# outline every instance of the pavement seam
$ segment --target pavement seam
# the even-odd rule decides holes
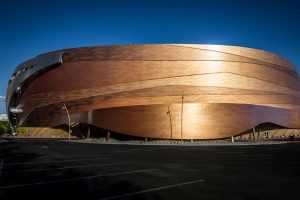
[[[16,165],[31,164],[46,163],[61,162],[66,162],[79,161],[94,160],[107,159],[109,158],[103,157],[102,158],[98,158],[84,159],[68,160],[52,161],[47,161],[31,162],[26,162],[14,163],[6,164],[7,166]]]
[[[57,168],[44,169],[28,170],[11,171],[6,171],[6,173],[10,173],[10,172],[14,173],[29,172],[46,171],[58,170],[67,169],[78,168],[82,168],[94,166],[106,166],[115,165],[122,164],[126,164],[129,162],[120,162],[116,163],[112,163],[100,164],[86,165],[72,166]]]
[[[54,181],[40,182],[24,184],[15,185],[1,186],[0,189],[6,189],[17,188],[29,186],[43,185],[59,183],[75,181],[86,179],[88,179],[100,177],[113,176],[129,174],[145,172],[147,172],[159,170],[160,169],[153,168],[155,169],[136,170],[134,171],[121,172],[117,173],[103,174],[91,176],[75,178],[67,179],[56,180]]]
[[[177,187],[185,185],[193,184],[194,183],[202,182],[206,181],[203,179],[199,179],[201,180],[197,180],[186,182],[175,184],[165,186],[154,188],[143,190],[135,192],[123,194],[122,195],[118,195],[110,197],[99,199],[102,200],[107,200],[116,199],[132,196],[144,193],[160,190],[165,189]]]

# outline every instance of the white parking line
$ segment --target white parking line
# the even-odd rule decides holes
[[[217,152],[215,153],[226,154],[240,154],[245,152]]]
[[[102,164],[86,165],[72,166],[56,168],[41,169],[31,170],[27,170],[11,171],[5,171],[6,173],[10,173],[10,172],[14,173],[27,172],[32,172],[45,171],[60,170],[67,169],[78,168],[82,168],[96,166],[108,166],[115,165],[128,164],[128,162],[120,162],[118,163],[112,163]]]
[[[159,170],[160,169],[146,169],[142,170],[139,170],[123,172],[116,173],[104,174],[96,175],[92,176],[80,177],[78,178],[64,179],[52,181],[42,182],[31,183],[25,184],[15,185],[1,186],[0,189],[6,189],[17,188],[29,186],[43,185],[50,184],[60,183],[67,182],[76,181],[86,179],[90,179],[100,177],[115,176],[129,174],[137,173],[148,172]]]
[[[121,150],[114,151],[114,152],[123,153],[137,153],[135,152],[143,151],[150,152],[162,149],[167,149],[165,148],[150,148],[152,149],[148,148],[144,148],[146,149],[138,148],[140,149],[135,149]]]
[[[115,151],[113,152],[124,153],[135,153],[132,151],[125,151],[127,150],[124,151],[120,150],[122,151]]]
[[[245,157],[247,156],[252,157],[250,156],[255,157],[264,157],[273,156],[271,155],[254,155],[248,154],[250,155],[239,155],[237,156],[242,156]]]
[[[87,154],[84,154],[80,155],[59,155],[53,156],[55,155],[51,156],[42,156],[38,158],[48,158],[63,157],[80,157],[89,156],[87,157],[91,156],[90,157],[94,156],[95,158],[95,155]]]
[[[84,159],[66,160],[54,161],[47,161],[31,162],[26,162],[14,163],[6,164],[6,166],[16,165],[31,164],[46,163],[62,162],[65,162],[78,161],[94,160],[107,159],[109,159],[105,157],[101,158],[98,158]]]
[[[123,150],[115,151],[113,152],[126,153],[135,153],[141,151],[154,151],[150,149],[131,149],[129,150]]]
[[[70,158],[69,157],[71,158],[76,157],[95,157],[95,156],[95,155],[94,155],[88,154],[84,154],[80,155],[55,155],[51,156],[51,155],[49,156],[37,155],[37,158],[41,159],[50,158],[58,158],[62,157],[62,158],[66,157]],[[103,156],[101,155],[97,155],[96,156],[99,156]],[[12,158],[10,159],[14,159],[16,158]],[[34,154],[33,152],[32,154]]]
[[[128,193],[121,195],[112,196],[112,197],[103,198],[100,200],[107,200],[123,198],[125,197],[132,196],[139,194],[155,191],[160,190],[176,187],[179,187],[180,186],[192,184],[200,182],[204,182],[206,180],[201,179],[199,180],[198,180],[186,182],[181,183],[177,184],[169,185],[161,187],[153,188],[145,190],[138,191],[136,192]]]
[[[148,149],[130,149],[133,151],[152,151],[154,150]]]
[[[135,150],[133,151],[138,150],[152,150],[149,148],[135,148],[133,149],[129,149],[131,150]]]
[[[30,147],[37,148],[43,148],[47,149],[49,147],[45,146],[32,146]]]

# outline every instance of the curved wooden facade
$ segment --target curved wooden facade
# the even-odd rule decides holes
[[[104,129],[141,137],[175,139],[205,139],[222,138],[236,135],[259,124],[268,122],[291,128],[300,128],[300,84],[295,67],[285,59],[269,52],[247,48],[230,46],[212,45],[161,44],[163,45],[140,45],[106,46],[77,48],[58,51],[62,53],[62,63],[41,72],[33,78],[24,82],[22,86],[22,94],[16,99],[18,108],[22,108],[23,112],[17,115],[16,123],[20,126],[55,126],[66,123],[66,112],[62,107],[65,102],[71,115],[72,120],[93,125]]]

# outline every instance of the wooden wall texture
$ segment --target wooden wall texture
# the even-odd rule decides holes
[[[88,123],[105,129],[130,135],[153,138],[192,139],[203,139],[222,138],[232,136],[265,122],[269,122],[290,128],[300,128],[300,91],[298,75],[294,66],[283,58],[271,53],[254,49],[230,46],[210,45],[163,44],[159,45],[137,45],[89,47],[69,49],[64,50],[63,64],[37,77],[26,89],[20,101],[24,112],[18,118],[18,125],[23,126],[55,126],[66,123],[66,112],[62,108],[64,102],[67,106],[73,121]]]

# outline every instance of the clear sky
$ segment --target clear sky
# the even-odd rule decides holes
[[[300,0],[275,0],[271,1],[263,0],[169,0],[61,0],[0,0],[0,96],[5,96],[8,79],[14,68],[20,63],[39,54],[54,50],[73,47],[117,44],[168,43],[203,43],[245,46],[274,52],[290,60],[300,69]],[[0,107],[0,113],[5,112],[3,103]]]

